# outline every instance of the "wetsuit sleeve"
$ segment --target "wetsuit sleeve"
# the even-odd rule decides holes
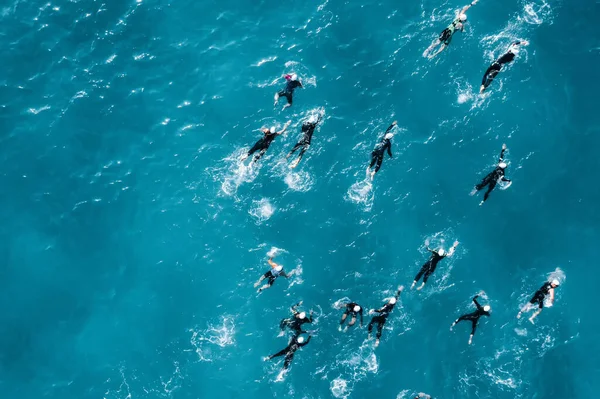
[[[390,157],[393,157],[391,150],[391,143],[389,140],[387,146],[387,151]]]
[[[504,155],[505,151],[505,149],[502,149],[500,154],[499,161],[500,162],[504,161],[503,160]]]
[[[297,308],[299,305],[299,303],[298,303],[294,305],[293,305],[290,309],[293,314],[296,315],[298,313]]]
[[[501,180],[505,182],[510,182],[512,181],[504,176],[502,176]]]
[[[395,125],[396,124],[391,124],[387,129],[385,132],[386,134],[390,132],[393,128]]]
[[[482,306],[478,303],[477,299],[479,295],[476,295],[473,299],[473,301],[476,306],[478,310],[482,310]]]
[[[360,318],[360,323],[362,327],[363,321],[363,311],[362,306],[360,312],[359,310]]]

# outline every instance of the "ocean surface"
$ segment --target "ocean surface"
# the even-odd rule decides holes
[[[26,399],[251,398],[411,398],[423,391],[438,399],[461,398],[596,398],[600,389],[597,244],[600,240],[599,133],[600,2],[593,0],[482,0],[469,11],[465,32],[456,34],[449,49],[430,61],[421,55],[466,2],[446,1],[337,1],[4,0],[0,5],[0,114],[2,207],[0,281],[0,397]],[[339,333],[340,310],[334,306],[346,297],[374,309],[401,284],[408,286],[427,257],[424,241],[448,249],[455,239],[461,242],[454,257],[443,260],[423,291],[405,291],[389,319],[378,349],[366,337],[366,327]],[[278,380],[283,358],[264,363],[262,358],[285,347],[288,337],[278,337],[279,322],[299,300],[315,312],[311,343],[298,351],[286,378]],[[535,325],[515,318],[519,308],[550,275],[561,278],[554,306],[543,311]],[[509,190],[496,189],[483,207],[468,192],[494,166],[503,143],[507,143]],[[300,136],[301,121],[318,110],[325,114],[299,167],[290,170],[285,156]],[[237,160],[261,136],[260,127],[281,126],[289,119],[293,123],[252,169]],[[485,69],[517,38],[530,42],[481,97],[477,92]],[[371,151],[391,121],[399,121],[392,149],[372,184],[364,179]],[[492,316],[481,320],[472,345],[468,345],[469,323],[448,327],[458,315],[474,310],[470,299],[483,289],[482,303],[492,304]],[[268,252],[295,275],[258,295],[253,285],[267,269]],[[296,90],[292,108],[273,107],[273,94],[284,87],[283,73],[297,72],[306,87]]]

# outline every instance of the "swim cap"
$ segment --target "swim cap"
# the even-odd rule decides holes
[[[275,269],[277,272],[281,272],[283,270],[283,266],[279,265],[275,267]]]
[[[489,312],[491,309],[492,308],[488,305],[485,305],[483,308],[484,311]]]
[[[355,305],[357,306],[354,306],[353,310],[354,312],[358,312],[362,309],[361,308],[359,305]]]
[[[306,312],[302,312],[298,314],[298,317],[301,319],[305,319],[306,317]]]
[[[388,133],[383,137],[386,139],[391,140],[389,139],[393,138],[394,134],[392,133]]]
[[[304,337],[298,337],[297,340],[297,342],[301,344],[302,343],[304,342]]]
[[[396,298],[391,298],[389,301],[389,303],[393,305],[394,304],[396,303]]]
[[[438,255],[443,256],[445,255],[445,250],[443,249],[439,249],[438,251]]]
[[[560,284],[560,283],[558,279],[553,279],[551,283],[552,285],[559,286]]]
[[[505,169],[507,166],[508,165],[504,162],[500,162],[498,165],[501,169]]]
[[[467,15],[463,13],[464,14],[460,14],[459,19],[461,22],[465,22],[467,19]]]
[[[270,133],[274,133],[276,132],[276,128],[273,126],[269,129]]]
[[[297,73],[296,75],[295,73],[291,75],[291,80],[295,81],[296,80],[298,79]]]
[[[316,123],[318,120],[318,116],[313,114],[314,115],[312,115],[308,118],[308,122],[311,123]]]

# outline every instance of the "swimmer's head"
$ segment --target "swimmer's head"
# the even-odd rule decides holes
[[[485,305],[483,308],[483,309],[485,312],[489,312],[491,310],[491,306],[489,305]]]
[[[394,297],[389,300],[389,304],[390,304],[394,305],[397,301],[395,297]]]
[[[467,21],[467,15],[463,13],[459,15],[459,19],[462,23],[463,22]]]
[[[294,81],[298,80],[298,78],[297,74],[293,73],[291,76],[291,80]]]
[[[560,283],[558,279],[554,279],[551,281],[551,285],[554,287],[556,287],[560,285]]]
[[[498,165],[501,169],[505,169],[507,166],[508,165],[504,162],[500,162]]]
[[[362,308],[358,305],[355,305],[353,309],[354,312],[359,312],[361,309]]]
[[[270,133],[275,133],[276,131],[276,130],[275,126],[272,126],[269,130]]]
[[[304,319],[306,318],[306,312],[301,312],[298,314],[298,318],[303,320]]]
[[[312,114],[308,119],[308,123],[315,124],[313,123],[317,123],[318,119],[318,116],[314,114]]]
[[[278,264],[275,268],[275,269],[277,272],[281,272],[283,270],[283,266],[279,265]]]
[[[445,254],[445,250],[443,249],[439,249],[437,252],[439,256],[444,256]]]
[[[302,344],[304,341],[304,337],[298,337],[297,340],[298,343]]]
[[[384,138],[388,140],[391,140],[393,138],[394,134],[392,133],[389,133],[385,134]]]

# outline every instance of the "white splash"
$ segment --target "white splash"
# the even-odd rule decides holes
[[[374,200],[373,186],[370,180],[368,178],[364,180],[354,183],[348,190],[346,198],[351,201],[357,204],[363,205],[366,212],[371,210]]]
[[[235,342],[234,338],[235,330],[234,318],[231,316],[221,316],[220,324],[214,325],[209,324],[205,330],[189,330],[192,332],[191,343],[199,357],[199,361],[207,361],[209,362],[215,360],[211,355],[214,346],[222,348],[233,345]]]
[[[222,173],[216,170],[216,176],[225,175],[221,184],[221,188],[224,193],[229,196],[234,195],[241,184],[251,182],[257,177],[259,169],[253,162],[247,163],[240,160],[241,156],[247,151],[242,149],[224,159],[226,172]]]
[[[330,389],[332,393],[333,396],[337,398],[346,398],[349,394],[350,393],[348,387],[348,381],[345,380],[339,377],[333,380],[330,385]]]
[[[290,172],[285,175],[284,180],[290,189],[301,192],[305,192],[309,191],[312,187],[313,183],[312,179],[309,173],[304,171],[298,172]]]
[[[271,218],[275,211],[274,206],[270,203],[268,199],[264,198],[260,200],[253,200],[252,206],[248,212],[250,215],[256,219],[256,224],[260,224],[267,220]]]

